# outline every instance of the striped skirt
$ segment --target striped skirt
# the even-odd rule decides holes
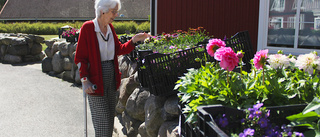
[[[89,105],[90,107],[93,125],[95,130],[95,136],[98,137],[112,137],[114,124],[115,109],[116,89],[115,76],[114,69],[114,65],[112,61],[103,61],[102,64],[103,83],[104,85],[104,96],[88,96]]]

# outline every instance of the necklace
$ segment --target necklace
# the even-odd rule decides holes
[[[101,31],[100,34],[103,39],[103,40],[107,42],[109,40],[109,36],[110,32],[107,36],[107,39],[104,39],[106,38],[102,35]]]

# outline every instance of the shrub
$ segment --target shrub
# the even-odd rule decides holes
[[[72,27],[77,29],[81,28],[81,27],[84,22],[78,21],[77,22],[73,22],[53,23],[48,23],[38,22],[34,23],[26,22],[4,23],[0,23],[0,33],[24,33],[28,34],[47,35],[58,35],[58,29],[62,27],[63,26],[68,25]],[[139,30],[140,30],[146,31],[151,30],[147,28],[149,22],[143,23],[139,26],[136,22],[132,21],[116,21],[114,22],[113,23],[114,27],[117,34],[124,34],[126,30],[130,31],[130,33],[135,33]],[[137,29],[139,28],[138,27],[142,28],[144,29]]]
[[[137,28],[137,31],[141,31],[139,30],[144,31],[150,32],[150,22],[144,22],[140,24],[139,24]]]

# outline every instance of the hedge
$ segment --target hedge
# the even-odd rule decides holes
[[[58,35],[58,29],[62,27],[63,26],[68,25],[78,29],[82,26],[83,22],[82,22],[76,21],[78,22],[74,22],[54,23],[45,23],[39,22],[35,23],[25,22],[5,23],[0,23],[0,33],[23,33],[27,34],[46,35]],[[150,31],[150,23],[148,22],[144,22],[139,24],[133,21],[116,21],[112,23],[115,28],[115,30],[117,34],[124,34],[127,30],[131,33],[136,33],[140,31]]]

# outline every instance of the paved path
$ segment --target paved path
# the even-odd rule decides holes
[[[0,124],[0,136],[3,137],[84,137],[84,116],[83,97],[82,90],[71,83],[67,82],[55,77],[52,77],[41,71],[41,63],[15,65],[7,64],[0,64]],[[90,111],[88,105],[88,137],[94,137],[94,132],[91,120]],[[121,131],[122,127],[117,118],[115,120],[115,129],[114,136],[124,136]]]

